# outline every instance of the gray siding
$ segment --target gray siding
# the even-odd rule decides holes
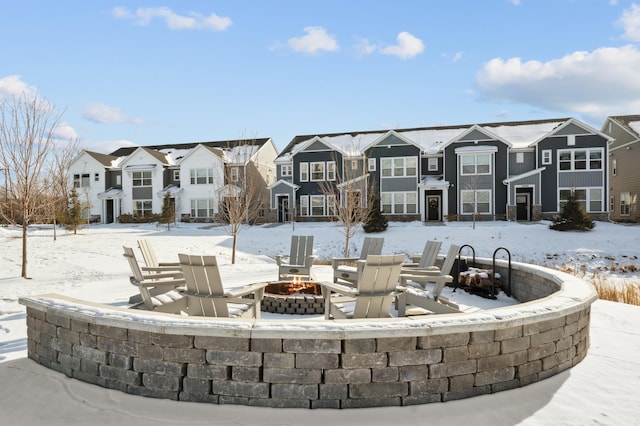
[[[604,174],[599,171],[584,171],[580,172],[560,172],[558,176],[558,187],[561,188],[576,187],[580,188],[585,187],[599,187],[604,185]]]
[[[538,184],[539,180],[539,174],[534,175],[530,176],[520,179],[511,182],[510,189],[510,198],[512,203],[515,204],[515,195],[516,187],[526,186],[534,188],[533,193],[534,199],[530,201],[534,204],[540,204],[540,189]]]
[[[572,123],[561,129],[557,132],[555,134],[559,136],[570,135],[584,135],[590,132],[588,132],[588,131],[583,128]]]
[[[137,200],[149,200],[153,198],[153,188],[151,187],[136,187],[132,188],[132,199]]]
[[[532,152],[523,152],[524,156],[524,163],[517,163],[516,158],[517,157],[516,153],[509,153],[509,175],[514,176],[522,174],[532,170],[536,168],[535,158],[535,152],[531,151]]]
[[[417,191],[417,179],[414,177],[405,177],[403,178],[387,178],[381,179],[380,187],[380,191],[382,192]]]
[[[270,195],[270,205],[272,209],[277,207],[276,200],[277,202],[277,195],[285,195],[285,194],[290,196],[290,200],[293,200],[294,192],[292,187],[284,183],[280,183],[271,188]]]

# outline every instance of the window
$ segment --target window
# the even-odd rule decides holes
[[[560,189],[559,194],[560,208],[562,208],[566,203],[571,195],[573,194],[576,202],[582,206],[586,212],[601,212],[603,207],[603,192],[602,188],[574,188],[572,189]]]
[[[132,173],[132,187],[147,187],[152,186],[152,171],[136,171]]]
[[[428,171],[438,171],[438,159],[436,158],[428,158]]]
[[[301,163],[299,164],[300,170],[300,181],[305,182],[309,181],[309,164],[305,162],[306,163]]]
[[[209,184],[213,184],[213,169],[190,169],[190,183],[193,185]]]
[[[552,164],[552,150],[543,150],[542,153],[542,165],[548,165]]]
[[[559,163],[559,169],[564,171],[579,170],[602,170],[602,162],[603,152],[601,148],[596,148],[594,149],[564,150],[558,151]]]
[[[408,177],[417,176],[417,157],[397,157],[393,158],[380,158],[381,170],[381,177]]]
[[[214,216],[214,201],[211,199],[192,199],[191,202],[191,217],[198,218],[209,218]]]
[[[239,178],[239,168],[237,167],[231,167],[230,172],[230,178],[231,182],[238,182]]]
[[[281,165],[280,167],[281,173],[281,177],[287,177],[292,176],[292,165]]]
[[[311,216],[325,216],[325,195],[310,195],[311,211]]]
[[[374,158],[369,158],[368,161],[368,171],[373,172],[371,171],[376,171],[376,159]]]
[[[326,177],[327,181],[335,181],[336,179],[336,164],[334,161],[330,161],[326,163]],[[356,165],[357,167],[357,163],[356,161]]]
[[[630,205],[631,197],[629,192],[623,192],[625,193],[620,193],[620,215],[625,216],[629,216],[630,214]]]
[[[336,216],[338,212],[337,205],[337,200],[335,195],[327,195],[326,197],[327,205],[328,215],[332,216]]]
[[[100,180],[100,175],[99,173],[95,173],[94,176],[94,181],[99,182]]]
[[[388,214],[415,214],[417,211],[416,192],[383,192],[381,195],[381,208],[383,213]]]
[[[181,181],[180,180],[180,170],[173,170],[173,180],[177,182]]]
[[[325,163],[323,162],[313,162],[310,164],[311,168],[311,181],[324,181],[325,179]]]
[[[122,177],[119,173],[117,176],[116,174],[116,185],[120,186],[121,184],[122,186]]]
[[[471,155],[461,155],[461,175],[491,174],[491,154],[475,154]]]
[[[87,189],[90,185],[90,175],[88,174],[74,174],[73,177],[74,183],[73,181],[74,187],[75,188],[81,188],[87,187]]]
[[[484,214],[491,214],[491,190],[463,190],[461,192],[462,208],[461,210],[463,215]]]
[[[516,154],[516,163],[520,164],[524,163],[524,153],[520,152],[519,152],[517,153]]]
[[[304,195],[300,197],[300,210],[299,214],[302,216],[308,216],[309,214],[309,200],[308,196]]]
[[[134,216],[148,216],[152,214],[152,200],[135,200],[134,203],[134,208],[133,212]]]
[[[568,135],[567,138],[567,145],[570,146],[575,146],[576,142],[576,139],[575,135]]]

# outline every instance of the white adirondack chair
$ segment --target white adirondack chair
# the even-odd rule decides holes
[[[260,318],[261,302],[267,282],[252,284],[231,290],[225,290],[221,280],[216,256],[207,256],[179,254],[179,259],[186,283],[186,289],[183,294],[187,300],[187,314],[193,316]]]
[[[428,269],[431,270],[440,269],[435,266],[442,242],[430,240],[426,242],[423,252],[419,255],[411,255],[413,262],[402,264],[403,272],[409,272],[417,270],[424,270]]]
[[[384,238],[372,237],[365,237],[359,257],[354,257],[332,258],[333,278],[333,282],[336,283],[340,280],[346,281],[350,283],[354,283],[357,281],[359,269],[361,270],[368,255],[380,255],[384,241]]]
[[[291,239],[290,256],[276,256],[276,262],[279,268],[278,279],[281,280],[293,277],[299,277],[312,279],[311,268],[316,257],[312,254],[313,250],[313,236],[300,236],[294,235]]]
[[[132,274],[130,277],[130,282],[138,287],[139,294],[132,296],[129,301],[133,304],[142,304],[146,309],[163,312],[176,313],[183,311],[186,307],[186,302],[179,290],[183,289],[185,282],[181,272],[175,273],[151,273],[143,274],[142,270],[131,247],[123,246],[124,253],[124,257],[128,260]]]
[[[446,284],[452,282],[453,278],[450,274],[456,259],[459,253],[459,246],[455,245],[451,245],[440,269],[428,270],[430,269],[407,272],[400,273],[400,286],[398,287],[401,292],[397,298],[397,302],[398,316],[432,313],[453,313],[460,312],[459,307],[441,295],[443,289]],[[408,306],[413,306],[419,309],[407,309]],[[427,289],[428,283],[433,285],[431,289]]]
[[[325,319],[334,318],[338,319],[347,318],[382,318],[391,316],[391,307],[395,298],[398,293],[396,289],[404,256],[402,253],[394,255],[372,255],[368,256],[357,280],[357,287],[353,287],[338,283],[321,283],[324,301]]]
[[[167,271],[181,271],[179,262],[159,262],[157,257],[155,251],[149,241],[145,239],[142,239],[137,241],[140,250],[144,261],[146,266],[143,269],[143,271],[166,272]]]

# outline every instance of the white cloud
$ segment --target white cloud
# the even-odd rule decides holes
[[[571,112],[599,119],[615,114],[628,114],[640,109],[640,52],[634,46],[629,45],[618,48],[600,48],[590,52],[578,51],[547,62],[532,60],[524,62],[518,57],[505,60],[501,58],[492,59],[477,73],[476,82],[481,94],[488,100],[526,104],[550,110]]]
[[[389,46],[382,49],[379,51],[383,54],[396,56],[402,59],[407,59],[412,58],[423,52],[425,48],[423,42],[408,32],[402,32],[398,34],[397,39],[398,44],[394,46]]]
[[[293,37],[288,40],[287,45],[294,51],[312,54],[322,50],[325,51],[335,51],[339,49],[339,46],[334,36],[329,35],[323,27],[310,27],[312,26],[304,28],[306,35],[301,37]]]
[[[144,123],[144,119],[129,117],[119,109],[102,104],[93,103],[86,106],[83,115],[86,119],[100,124],[121,123],[131,123],[140,124]]]
[[[17,75],[10,75],[0,79],[0,101],[7,100],[24,95],[28,98],[32,98],[36,96],[39,90],[35,86],[31,86],[21,80],[21,76]]]
[[[77,139],[78,135],[76,131],[72,126],[67,123],[60,123],[54,130],[52,136],[56,139],[68,141]]]
[[[371,43],[367,38],[357,37],[356,45],[355,43],[354,48],[356,56],[360,57],[372,54],[377,50],[377,46]]]
[[[625,9],[622,15],[616,23],[622,27],[625,33],[621,36],[625,39],[636,42],[640,42],[640,8],[637,4],[633,3],[629,9]]]
[[[143,26],[149,25],[152,20],[156,18],[163,19],[170,30],[188,30],[193,29],[198,30],[225,31],[232,23],[231,19],[227,17],[221,17],[213,13],[207,16],[201,14],[196,12],[189,12],[185,15],[179,15],[167,7],[145,8],[139,8],[133,13],[125,7],[115,7],[112,11],[112,16],[119,19],[131,19],[136,21],[136,24]]]
[[[510,3],[516,6],[522,5],[521,4],[521,0],[510,0]]]

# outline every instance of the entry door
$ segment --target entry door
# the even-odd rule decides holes
[[[113,199],[107,199],[105,208],[106,218],[105,223],[113,223],[114,221],[114,203]]]
[[[426,195],[426,207],[427,205],[426,212],[427,212],[426,219],[428,221],[440,221],[441,219],[440,196],[436,195]]]
[[[278,197],[278,222],[289,222],[290,218],[289,213],[289,197],[287,196],[280,196],[282,197]]]
[[[516,198],[517,218],[518,221],[530,221],[530,193],[520,193],[516,194]]]

